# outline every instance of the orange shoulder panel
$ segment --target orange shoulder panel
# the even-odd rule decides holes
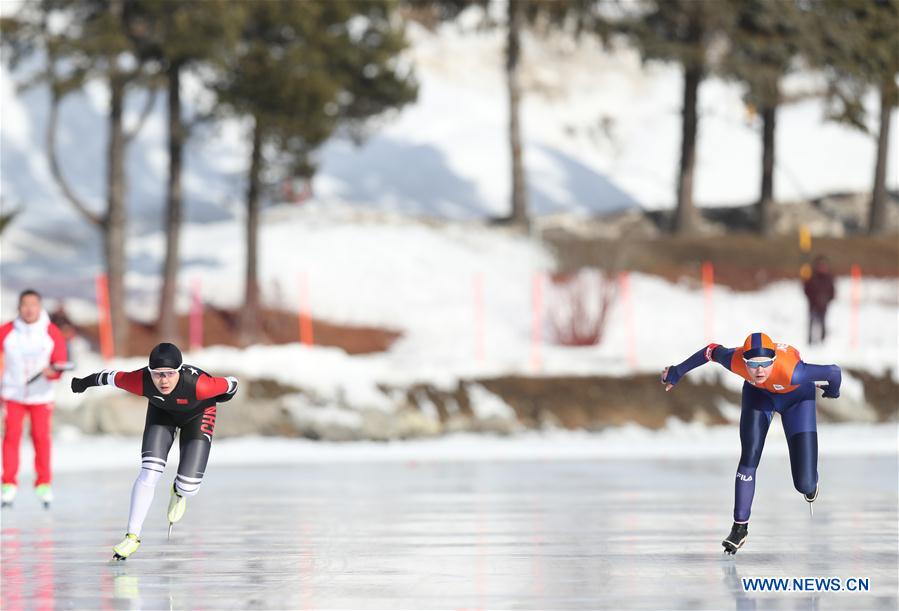
[[[757,387],[773,393],[788,393],[799,386],[790,383],[796,366],[800,360],[799,352],[793,347],[786,344],[777,344],[777,353],[771,374],[764,384]],[[743,348],[737,348],[734,353],[731,364],[731,370],[749,382],[754,385],[743,360]]]

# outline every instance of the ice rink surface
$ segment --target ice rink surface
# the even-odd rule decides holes
[[[143,533],[141,549],[125,563],[111,563],[111,548],[124,534],[133,471],[61,473],[54,484],[58,502],[45,512],[27,488],[22,489],[14,507],[2,513],[2,609],[290,609],[324,608],[739,609],[894,609],[898,608],[897,457],[821,457],[821,494],[811,518],[805,501],[792,489],[786,457],[763,457],[748,541],[735,558],[723,556],[719,542],[730,529],[735,465],[719,459],[514,462],[393,462],[216,468],[214,450],[206,480],[168,541],[165,514],[173,464],[160,484]],[[752,593],[743,591],[740,578],[767,578],[867,578],[869,591]]]

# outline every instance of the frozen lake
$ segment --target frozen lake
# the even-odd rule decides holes
[[[131,484],[137,470],[61,472],[54,483],[58,499],[51,511],[41,510],[29,489],[23,489],[15,507],[2,513],[2,609],[305,609],[309,608],[772,609],[896,609],[899,584],[898,475],[896,456],[823,457],[820,465],[821,493],[813,519],[800,495],[792,489],[786,457],[763,457],[749,539],[735,558],[723,556],[719,542],[730,530],[734,464],[729,460],[645,460],[337,463],[242,467],[216,464],[214,450],[205,484],[167,542],[165,511],[173,470],[171,462],[147,520],[141,549],[125,563],[111,563],[111,548],[123,535]],[[868,592],[743,592],[741,577],[829,577],[869,579]]]

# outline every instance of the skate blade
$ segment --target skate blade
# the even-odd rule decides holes
[[[812,517],[814,516],[813,505],[814,504],[810,503],[809,504],[810,517]]]
[[[119,555],[118,553],[114,553],[114,555],[112,559],[112,562],[123,562],[127,560],[127,557]]]
[[[735,555],[738,549],[740,549],[745,541],[745,539],[736,545],[728,540],[722,541],[722,545],[724,548],[724,553],[731,556]]]
[[[170,522],[168,529],[167,539],[170,539],[171,537],[172,532],[174,524]]]

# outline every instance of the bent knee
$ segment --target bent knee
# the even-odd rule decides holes
[[[176,477],[174,482],[175,488],[179,495],[184,496],[193,496],[197,494],[202,482],[202,478],[194,478],[183,476],[179,474]]]

